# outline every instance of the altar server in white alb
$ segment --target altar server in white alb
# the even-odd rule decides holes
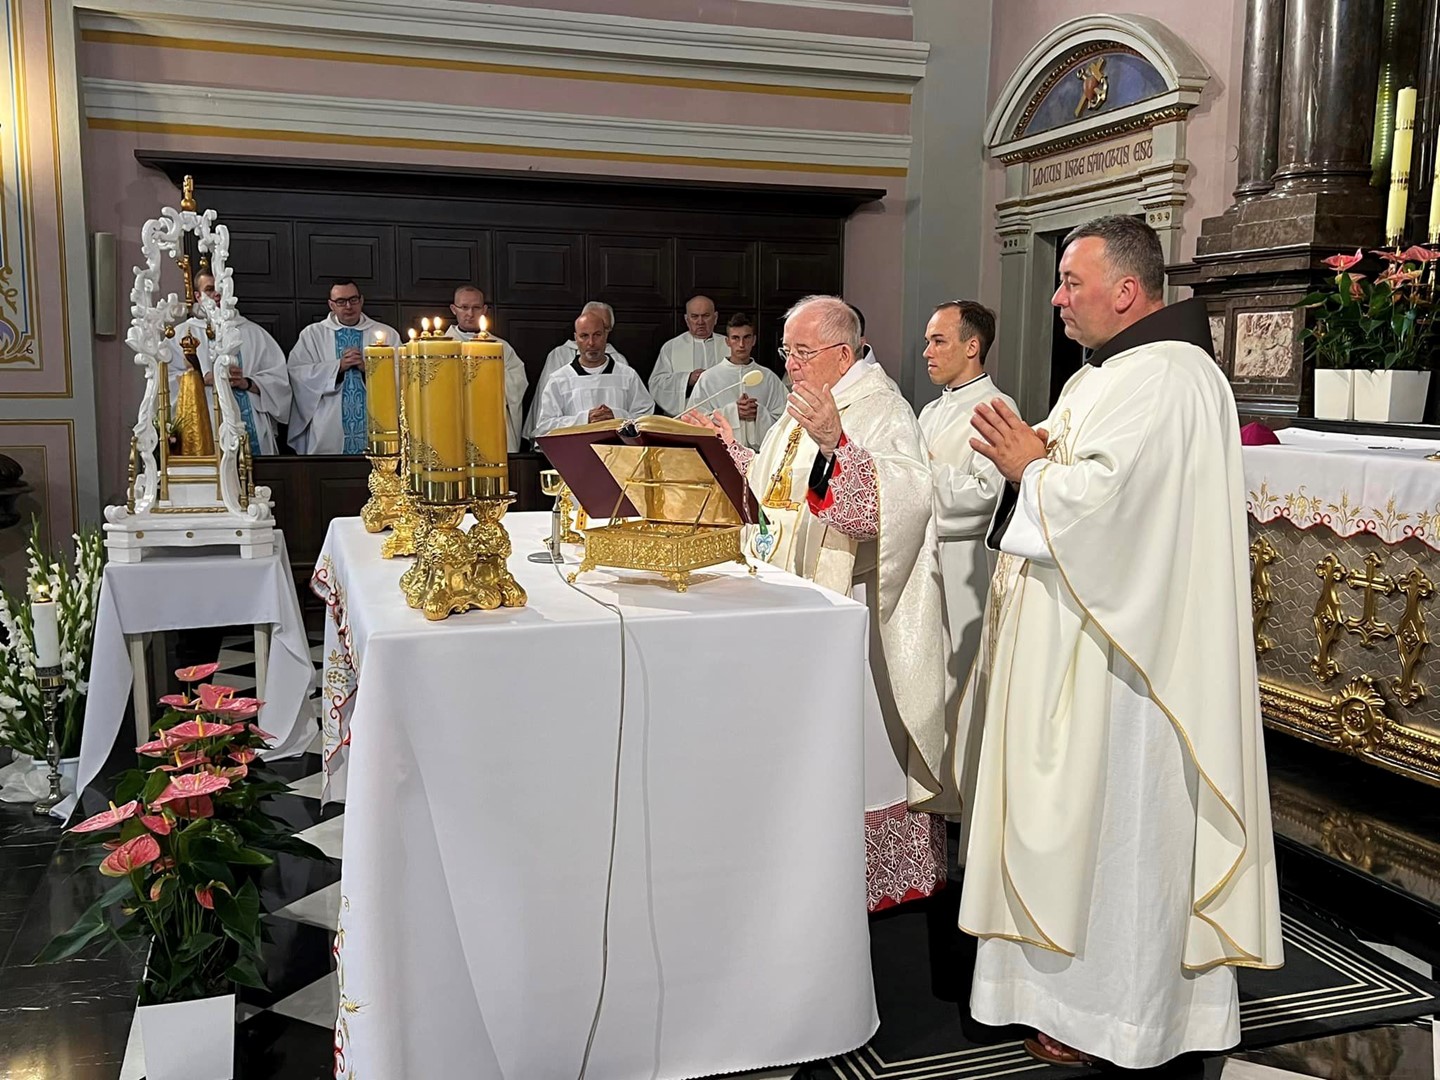
[[[942,387],[941,397],[925,405],[918,419],[927,443],[934,488],[934,504],[950,653],[949,669],[956,688],[963,684],[978,649],[981,621],[993,560],[985,545],[985,536],[1005,482],[992,462],[969,444],[975,433],[970,420],[977,404],[998,398],[1018,414],[1014,400],[999,392],[983,365],[995,335],[995,317],[989,309],[973,301],[955,300],[939,304],[927,323],[925,357],[931,382]],[[973,761],[966,732],[956,732],[954,743],[957,767]]]
[[[722,362],[728,354],[728,346],[724,338],[714,333],[718,317],[714,303],[709,297],[698,295],[689,299],[685,306],[686,331],[666,342],[661,348],[649,380],[649,387],[659,409],[669,416],[679,416],[689,408],[695,385],[704,371]]]
[[[540,374],[535,383],[535,389],[525,422],[524,437],[531,440],[536,434],[534,427],[540,403],[546,384],[555,371],[573,364],[579,355],[579,349],[573,336],[555,347],[548,353]],[[607,335],[613,334],[615,323],[615,314],[610,304],[598,301],[589,301],[582,308],[582,313],[597,313],[605,323]],[[627,358],[607,339],[605,354],[619,365],[629,365]]]
[[[1067,1063],[1099,1058],[1127,1068],[1151,1068],[1185,1052],[1227,1048],[1240,1038],[1235,967],[1282,964],[1280,918],[1251,619],[1245,492],[1236,409],[1229,384],[1214,359],[1203,300],[1163,306],[1164,260],[1156,233],[1137,219],[1113,216],[1084,225],[1067,236],[1054,299],[1067,335],[1092,351],[1039,429],[1031,429],[1003,403],[976,406],[974,445],[1008,480],[990,537],[1002,553],[989,596],[981,659],[961,704],[984,726],[959,919],[962,928],[980,938],[970,1004],[974,1018],[989,1025],[1023,1024],[1037,1030],[1026,1049],[1042,1060]]]
[[[491,338],[501,344],[505,368],[505,387],[508,452],[519,452],[523,420],[523,404],[528,382],[524,363],[508,342],[495,335],[491,326],[487,326]],[[481,318],[489,319],[488,306],[483,290],[474,285],[462,285],[455,290],[450,308],[455,320],[446,331],[446,337],[455,340],[465,341],[474,339],[481,331]]]
[[[267,331],[237,313],[234,317],[240,335],[240,349],[230,369],[229,386],[239,408],[240,418],[253,455],[273,455],[278,453],[277,427],[290,416],[292,397],[284,353]],[[209,351],[211,343],[198,327],[195,336],[199,342],[197,354],[206,387],[207,406],[214,415],[213,376]],[[177,340],[171,340],[170,381],[172,402],[178,393],[178,377],[187,362]],[[195,289],[218,305],[221,299],[212,275],[203,271],[194,276]],[[200,315],[200,306],[197,302],[195,314]]]
[[[394,329],[363,314],[363,296],[353,280],[336,280],[329,289],[329,316],[303,329],[287,361],[293,396],[288,441],[297,454],[364,454],[367,445],[363,345],[376,343],[382,333],[386,342],[397,343],[401,340]]]
[[[940,628],[943,616],[932,508],[930,468],[916,416],[878,365],[857,362],[860,324],[848,306],[837,297],[808,297],[786,314],[783,351],[794,385],[784,417],[771,428],[757,453],[740,446],[725,416],[691,411],[685,419],[718,429],[761,504],[766,526],[751,537],[752,551],[767,561],[868,606],[871,615],[864,716],[867,906],[873,912],[932,894],[946,876],[944,820],[928,811],[954,809],[954,796],[942,784],[945,735],[945,652]],[[841,664],[835,676],[850,677]]]
[[[586,312],[575,320],[575,339],[579,347],[577,359],[570,365],[555,372],[545,386],[536,419],[536,436],[544,435],[554,430],[614,419],[632,419],[654,413],[654,402],[637,373],[628,365],[621,365],[606,355],[605,347],[608,335],[603,319],[596,312]]]
[[[787,395],[784,385],[776,374],[752,358],[756,342],[756,328],[748,315],[738,312],[727,321],[726,336],[729,352],[727,361],[706,370],[697,381],[691,397],[693,402],[705,411],[719,411],[730,424],[738,441],[750,450],[758,450],[766,434],[785,411]]]

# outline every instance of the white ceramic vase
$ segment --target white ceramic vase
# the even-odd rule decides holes
[[[140,1006],[138,1010],[143,1042],[146,1080],[234,1080],[235,1008],[236,998],[233,994],[159,1005]]]
[[[1423,420],[1431,373],[1427,371],[1380,370],[1355,372],[1354,395],[1354,420],[1375,423],[1419,423]]]
[[[1347,369],[1329,369],[1317,367],[1314,371],[1314,415],[1316,419],[1339,420],[1350,420],[1354,418],[1354,391],[1356,371]]]

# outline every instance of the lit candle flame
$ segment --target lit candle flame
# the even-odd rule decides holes
[[[375,335],[375,345],[380,346],[385,344],[385,333],[382,331],[377,331]]]
[[[434,319],[433,327],[435,336],[440,336],[443,329],[443,320],[438,317]]]
[[[417,339],[417,331],[413,327],[408,330],[409,337],[412,342]]]
[[[428,336],[430,329],[430,321],[428,317],[426,317],[421,320],[422,331]]]
[[[487,332],[488,322],[487,318],[482,314],[479,320],[479,330],[481,334],[485,334]]]

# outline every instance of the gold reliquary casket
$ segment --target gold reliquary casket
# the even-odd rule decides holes
[[[669,418],[647,417],[631,421],[612,420],[557,430],[536,440],[590,519],[608,519],[607,523],[585,530],[585,555],[574,577],[598,566],[655,572],[663,575],[681,592],[688,587],[691,571],[728,562],[749,565],[743,553],[743,527],[758,520],[758,506],[719,436],[713,431]]]

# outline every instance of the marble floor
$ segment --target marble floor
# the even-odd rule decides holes
[[[1275,734],[1269,743],[1277,851],[1287,899],[1327,918],[1393,961],[1428,979],[1440,963],[1440,793]],[[28,807],[0,803],[0,1080],[142,1080],[143,1049],[134,1015],[134,989],[144,955],[126,951],[38,967],[32,960],[50,936],[67,926],[103,887],[92,872],[79,872],[55,822],[34,818]],[[268,992],[242,992],[237,1033],[237,1077],[273,1080],[317,1080],[331,1075],[331,1027],[338,997],[329,945],[337,916],[344,827],[343,807],[320,807],[318,753],[277,764],[291,787],[273,809],[328,856],[323,864],[285,859],[272,868],[266,882]],[[1440,1053],[1428,1018],[1261,1049],[1181,1061],[1146,1076],[1266,1080],[1290,1078],[1440,1080]],[[253,661],[243,640],[227,639],[220,648],[224,682],[246,689],[253,684]],[[830,1062],[747,1075],[757,1078],[813,1078],[863,1074]],[[981,1078],[1002,1072],[973,1066],[960,1073],[936,1068],[898,1071],[869,1069],[865,1076],[904,1075],[913,1080],[959,1075]],[[1024,1077],[1075,1072],[1018,1065],[1004,1072]],[[104,791],[90,791],[86,807],[104,807]]]

